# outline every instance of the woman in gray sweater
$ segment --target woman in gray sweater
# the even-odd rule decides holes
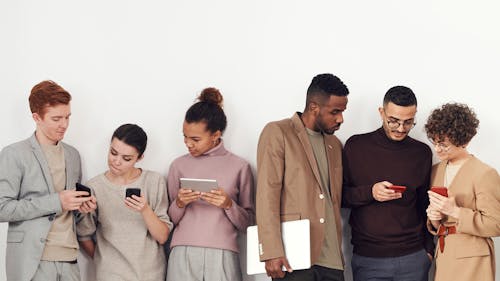
[[[165,180],[160,174],[135,167],[136,163],[143,159],[147,141],[146,133],[139,126],[132,124],[123,124],[113,134],[108,155],[108,162],[109,170],[88,181],[87,185],[97,199],[98,205],[95,212],[86,216],[78,226],[77,231],[81,246],[86,253],[95,260],[97,280],[124,280],[151,281],[165,280],[166,268],[166,261],[162,245],[167,241],[172,225],[167,214],[168,202]],[[129,196],[128,188],[135,188],[140,189],[140,196],[134,195]],[[95,234],[95,240],[91,239]]]

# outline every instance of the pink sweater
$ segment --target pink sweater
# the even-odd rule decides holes
[[[237,242],[238,231],[245,232],[247,227],[254,224],[255,218],[254,190],[253,177],[249,163],[225,149],[222,141],[219,145],[199,157],[194,157],[189,154],[184,155],[174,160],[170,168],[167,180],[168,192],[171,204],[168,210],[168,214],[175,225],[175,230],[172,238],[171,247],[182,245],[224,249],[239,252]],[[192,178],[215,179],[220,187],[230,196],[233,201],[232,207],[226,210],[213,206],[202,200],[195,201],[183,208],[179,208],[176,203],[177,194],[180,187],[180,181],[183,177]]]

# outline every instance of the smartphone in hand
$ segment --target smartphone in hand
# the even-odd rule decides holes
[[[76,191],[83,191],[88,192],[88,195],[83,195],[78,197],[90,197],[91,193],[91,189],[88,187],[84,185],[77,182],[76,185]]]
[[[431,186],[431,191],[432,191],[436,193],[442,195],[440,196],[448,197],[448,194],[447,189],[448,188],[444,187],[433,186],[432,188]]]
[[[393,186],[389,186],[388,188],[394,190],[395,192],[402,193],[406,190],[406,186],[391,185]]]
[[[128,188],[126,189],[126,193],[125,197],[132,197],[132,195],[136,195],[138,197],[142,196],[141,195],[141,189],[139,188]]]

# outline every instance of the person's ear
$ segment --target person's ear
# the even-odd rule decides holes
[[[43,120],[43,119],[39,114],[35,112],[36,113],[32,113],[32,117],[35,122],[37,123]]]
[[[144,152],[139,158],[138,156],[137,162],[141,161],[144,157]]]
[[[220,130],[217,130],[216,132],[212,134],[212,140],[214,143],[217,142],[218,139],[221,138],[222,134]]]
[[[315,117],[316,116],[319,114],[320,108],[319,104],[315,102],[310,102],[309,107],[309,111],[313,113],[314,113]]]
[[[384,120],[384,114],[385,116],[384,109],[383,107],[379,107],[378,109],[381,119]]]

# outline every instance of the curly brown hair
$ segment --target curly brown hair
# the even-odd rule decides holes
[[[462,146],[467,144],[476,135],[479,122],[474,111],[465,104],[455,103],[447,103],[438,108],[434,109],[430,116],[428,118],[425,128],[428,138],[434,141],[443,141],[446,137],[454,146]]]

